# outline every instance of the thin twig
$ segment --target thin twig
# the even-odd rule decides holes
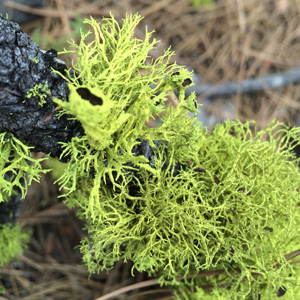
[[[119,295],[138,289],[159,284],[157,279],[154,279],[150,280],[133,284],[116,290],[112,292],[102,296],[94,300],[105,300],[110,299]]]
[[[133,284],[125,287],[123,287],[112,292],[102,296],[94,300],[105,300],[110,299],[119,295],[138,289],[154,285],[158,285],[159,283],[157,279],[153,279],[146,281],[142,282]],[[197,278],[203,278],[209,276],[214,276],[222,274],[226,272],[223,270],[215,270],[213,271],[204,271],[199,273],[196,277]],[[291,259],[300,255],[300,249],[299,249],[285,255],[286,260],[287,260]],[[252,271],[252,276],[256,277],[261,275],[261,274],[253,272]],[[210,285],[209,285],[201,287],[204,289],[209,289],[213,286]],[[227,283],[218,287],[224,287],[232,284],[228,283]],[[185,278],[181,277],[176,277],[176,280],[182,280]],[[292,262],[290,265],[295,264],[300,262]],[[240,269],[235,269],[235,271],[240,272]],[[187,278],[192,278],[192,276],[188,276]],[[279,267],[278,265],[275,267]]]
[[[292,259],[300,255],[300,249],[298,249],[289,253],[284,256],[286,259],[287,260],[288,260]]]
[[[54,18],[61,18],[61,16],[59,12],[60,11],[56,9],[46,8],[48,9],[42,8],[34,8],[23,4],[17,3],[13,1],[6,1],[4,4],[5,6],[24,12],[35,15]],[[110,15],[110,11],[108,10],[89,10],[88,6],[85,6],[83,10],[79,9],[75,10],[65,10],[66,17],[71,18],[75,18],[77,14],[82,15],[91,15],[89,14],[105,16],[109,17]]]
[[[191,87],[187,90],[187,94],[190,94],[191,92],[195,92],[197,96],[202,96],[208,98],[212,98],[237,94],[238,92],[242,94],[260,92],[269,89],[273,89],[283,87],[292,84],[300,82],[300,66],[286,71],[274,74],[270,74],[265,76],[251,79],[247,79],[240,82],[236,81],[231,81],[220,84],[205,84],[201,83]],[[195,77],[200,77],[196,74],[194,74]]]

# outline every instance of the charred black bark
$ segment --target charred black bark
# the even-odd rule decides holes
[[[58,157],[62,151],[59,142],[69,142],[73,136],[79,136],[83,134],[83,130],[79,122],[67,120],[70,116],[65,115],[58,119],[57,116],[56,106],[51,97],[56,97],[67,101],[69,93],[67,82],[51,70],[53,69],[64,73],[67,67],[62,61],[55,59],[44,51],[41,50],[37,44],[33,42],[27,34],[23,32],[19,25],[6,19],[0,14],[0,132],[8,132],[12,133],[24,143],[34,147],[33,151],[39,151],[49,154],[53,157]],[[50,94],[44,94],[46,103],[41,105],[39,96],[33,96],[30,98],[26,98],[27,93],[38,85],[49,88]]]
[[[29,36],[21,30],[19,25],[6,19],[0,13],[0,132],[8,132],[12,133],[24,143],[30,146],[34,147],[33,151],[40,151],[49,154],[54,157],[59,157],[61,150],[61,146],[57,143],[70,141],[73,136],[79,136],[83,134],[83,130],[79,122],[68,120],[68,115],[62,116],[59,120],[57,116],[56,106],[52,99],[53,96],[67,101],[69,93],[67,83],[60,76],[53,72],[51,68],[64,73],[66,68],[64,62],[55,59],[44,51],[41,50],[37,44],[31,41]],[[22,202],[20,191],[16,189],[15,194],[10,197],[9,201],[0,203],[0,224],[4,224],[9,223],[14,224],[18,216]],[[45,102],[41,106],[40,98],[36,95],[29,98],[26,97],[27,93],[38,85],[49,88],[49,94],[45,93]],[[13,174],[5,174],[5,179],[9,181]]]
[[[21,192],[18,187],[14,189],[15,193],[15,194],[11,195],[9,199],[9,201],[3,202],[0,203],[0,225],[7,224],[7,223],[14,224],[19,216],[22,202],[21,196]],[[9,181],[10,180],[12,176],[16,176],[10,173],[5,174],[5,179]]]

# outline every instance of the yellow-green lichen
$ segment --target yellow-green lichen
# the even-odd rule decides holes
[[[185,153],[186,161],[185,167],[174,178],[172,169],[163,170],[162,156],[158,153],[155,167],[158,172],[153,174],[141,169],[138,182],[139,194],[133,197],[130,192],[130,175],[117,191],[109,190],[103,183],[99,185],[100,202],[93,209],[94,218],[86,208],[89,204],[84,201],[90,194],[89,186],[94,179],[87,179],[70,199],[80,210],[79,215],[88,221],[89,237],[84,240],[81,249],[91,272],[111,267],[118,259],[132,260],[136,269],[161,276],[162,283],[169,279],[173,284],[176,276],[195,276],[203,270],[223,269],[227,277],[224,283],[233,283],[231,289],[232,299],[241,299],[266,287],[272,291],[284,284],[290,286],[297,281],[296,274],[283,256],[298,247],[300,212],[296,205],[300,202],[298,189],[300,177],[297,164],[299,160],[289,161],[292,156],[283,140],[278,136],[269,135],[270,141],[261,141],[263,136],[271,133],[277,124],[246,140],[246,134],[250,132],[249,124],[243,125],[239,122],[227,122],[223,125],[217,125],[213,133],[206,131],[196,133],[198,141],[190,151],[187,146],[175,147],[168,147],[169,158],[176,156],[177,151]],[[296,135],[298,130],[289,131],[282,129],[281,133]],[[276,141],[282,143],[280,153],[276,147]],[[201,278],[196,282],[201,286]],[[202,285],[208,283],[202,279]],[[232,137],[232,129],[236,135]],[[260,274],[257,278],[252,274]]]
[[[291,289],[297,282],[297,270],[284,255],[300,248],[299,241],[300,201],[299,190],[300,174],[298,169],[299,159],[293,156],[293,147],[300,144],[299,129],[290,129],[282,124],[274,122],[258,133],[253,122],[243,124],[238,121],[227,122],[216,126],[212,132],[200,127],[194,119],[187,116],[187,112],[197,113],[194,93],[186,99],[184,91],[191,83],[190,74],[183,68],[169,63],[172,52],[168,49],[161,58],[152,61],[147,54],[156,45],[147,31],[145,41],[134,38],[133,31],[140,19],[138,15],[127,15],[122,27],[112,18],[104,20],[101,26],[91,18],[84,22],[92,26],[96,39],[89,43],[85,43],[90,33],[83,35],[80,45],[71,44],[79,58],[65,79],[69,82],[70,94],[68,101],[55,100],[65,113],[80,121],[85,131],[84,137],[74,137],[71,142],[64,144],[62,157],[68,157],[69,162],[63,174],[59,180],[66,192],[68,207],[77,207],[79,217],[85,221],[89,236],[82,241],[81,248],[83,259],[91,273],[110,268],[120,259],[133,261],[133,268],[159,277],[161,282],[178,288],[177,298],[186,299],[198,299],[208,284],[214,291],[206,293],[208,297],[215,295],[217,299],[225,299],[229,295],[234,299],[254,299],[257,294],[272,295],[283,285]],[[154,150],[154,162],[150,163],[146,157],[135,155],[133,150],[142,140],[147,140]],[[160,115],[161,125],[149,129],[145,124],[154,114]],[[178,90],[178,104],[176,108],[166,104],[170,92],[175,97],[174,89]],[[202,271],[223,271],[213,276],[198,276]],[[291,138],[295,141],[293,145],[288,144]],[[178,281],[178,276],[183,277],[183,281]]]
[[[41,164],[39,163],[45,159],[35,159],[31,157],[31,147],[29,147],[24,144],[12,134],[8,133],[1,133],[0,136],[0,202],[7,200],[11,195],[17,191],[21,191],[22,198],[25,198],[29,184],[31,184],[32,180],[39,181],[39,172],[45,173],[48,170],[42,170]]]
[[[19,224],[12,226],[9,224],[4,225],[0,225],[0,268],[5,263],[9,262],[12,259],[16,257],[21,254],[29,241],[30,237],[31,231],[30,229],[25,229]]]
[[[92,26],[95,36],[95,40],[87,44],[86,40],[92,32],[83,35],[79,46],[72,42],[70,46],[76,50],[65,51],[64,53],[77,53],[78,57],[76,62],[65,79],[69,82],[70,94],[68,102],[57,99],[55,101],[69,113],[73,115],[81,122],[91,146],[98,150],[104,150],[109,147],[117,146],[126,149],[137,137],[153,140],[159,134],[150,133],[145,123],[156,114],[162,113],[165,109],[165,104],[169,92],[174,93],[174,89],[178,89],[180,94],[179,99],[180,105],[196,112],[194,93],[186,100],[183,92],[192,82],[183,86],[184,81],[191,76],[185,69],[174,64],[168,64],[173,53],[168,49],[163,56],[155,60],[149,58],[148,53],[154,48],[157,41],[151,38],[151,33],[146,32],[144,41],[133,37],[134,29],[142,17],[129,15],[124,21],[124,26],[120,27],[114,18],[104,19],[104,24],[100,25],[93,19],[83,21]],[[98,98],[98,103],[93,104],[81,97],[79,90],[92,94]]]
[[[37,57],[33,57],[35,58],[29,58],[29,60],[30,60],[37,64],[39,63],[39,59],[38,61]]]
[[[157,42],[154,38],[151,42],[151,34],[146,32],[145,41],[133,38],[134,30],[141,17],[137,15],[128,15],[124,21],[124,25],[120,28],[115,18],[105,19],[101,26],[94,19],[84,20],[87,24],[91,25],[95,34],[95,40],[89,44],[84,43],[91,32],[83,34],[81,43],[77,46],[73,41],[71,45],[75,50],[64,52],[74,52],[78,54],[77,60],[66,79],[69,83],[70,92],[69,101],[55,100],[63,109],[63,113],[68,113],[81,122],[86,134],[83,138],[73,138],[71,142],[64,145],[62,156],[71,156],[69,166],[61,179],[62,185],[69,194],[77,189],[77,181],[82,177],[89,176],[91,166],[95,171],[95,178],[90,197],[90,210],[99,203],[99,184],[107,174],[113,182],[112,172],[117,172],[118,176],[124,177],[125,169],[129,169],[126,163],[132,164],[132,168],[143,168],[155,173],[155,169],[151,168],[143,156],[135,156],[131,150],[139,143],[137,139],[146,139],[153,145],[153,140],[168,140],[177,133],[185,132],[185,127],[194,121],[185,114],[190,110],[196,113],[195,94],[185,99],[184,90],[193,83],[189,80],[187,85],[182,83],[191,76],[185,69],[174,64],[169,65],[169,59],[173,53],[168,49],[162,57],[155,60],[149,58],[148,54]],[[156,114],[163,114],[164,124],[150,130],[145,123]],[[165,105],[170,92],[174,95],[175,88],[179,91],[179,105],[174,109]],[[93,98],[93,103],[85,98]]]
[[[48,86],[48,82],[45,82],[45,84],[40,83],[36,85],[31,89],[27,92],[26,97],[27,99],[38,98],[38,105],[42,107],[46,103],[46,99],[50,94],[51,96],[51,92]],[[23,101],[23,102],[24,103],[26,100]]]

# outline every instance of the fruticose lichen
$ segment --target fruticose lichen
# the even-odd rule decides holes
[[[64,52],[75,52],[79,54],[76,64],[72,66],[68,77],[70,93],[68,102],[57,99],[55,100],[62,109],[62,114],[66,112],[72,115],[81,122],[86,134],[83,138],[74,137],[70,143],[65,143],[61,158],[70,157],[69,166],[61,181],[64,188],[69,194],[77,189],[77,180],[82,177],[90,176],[91,166],[95,172],[90,200],[92,204],[90,208],[93,216],[93,205],[99,205],[99,187],[106,174],[116,184],[113,173],[117,173],[116,178],[120,177],[125,178],[125,172],[131,169],[145,169],[152,173],[159,172],[154,168],[148,165],[148,160],[143,156],[136,156],[132,149],[140,143],[138,139],[147,140],[153,148],[155,140],[169,141],[173,137],[185,132],[185,128],[193,123],[193,119],[185,117],[188,111],[197,112],[194,93],[186,100],[183,91],[191,85],[190,75],[185,69],[173,64],[168,63],[172,52],[168,49],[160,59],[147,61],[149,51],[154,48],[156,40],[150,41],[151,34],[147,32],[144,41],[133,38],[134,29],[141,18],[137,15],[133,16],[129,15],[121,28],[114,18],[105,19],[105,23],[100,26],[97,22],[92,19],[84,21],[93,27],[95,34],[95,41],[85,45],[85,41],[91,32],[83,35],[80,45],[70,44],[77,50]],[[165,110],[165,104],[169,92],[173,92],[176,87],[179,92],[179,103],[176,109],[169,107]],[[156,114],[164,113],[164,123],[160,126],[150,130],[145,123]],[[184,84],[187,78],[189,83]]]
[[[51,91],[49,89],[47,81],[46,81],[44,85],[41,83],[38,84],[28,91],[26,95],[26,98],[32,99],[37,98],[38,100],[38,105],[42,107],[47,102],[46,99],[48,95],[51,95]],[[26,100],[22,101],[25,102]]]
[[[176,298],[181,299],[260,299],[274,299],[277,290],[283,287],[287,289],[285,299],[299,299],[299,267],[287,254],[299,249],[300,196],[299,191],[300,174],[298,169],[299,159],[293,155],[293,148],[300,144],[298,128],[290,129],[284,125],[274,122],[263,130],[257,132],[253,121],[242,124],[239,120],[217,125],[211,132],[203,128],[187,115],[188,112],[197,113],[197,107],[194,94],[185,99],[185,89],[192,84],[191,75],[183,68],[175,64],[169,64],[172,53],[169,49],[157,60],[149,59],[148,52],[155,47],[156,42],[146,30],[145,41],[133,37],[134,29],[141,18],[137,15],[127,15],[121,28],[113,17],[104,20],[101,26],[92,18],[83,22],[92,26],[95,40],[87,41],[92,33],[83,34],[80,44],[71,43],[72,50],[63,52],[79,54],[67,77],[61,74],[69,83],[70,94],[68,101],[55,100],[61,110],[61,114],[68,113],[81,122],[86,134],[81,137],[74,137],[71,142],[62,144],[64,149],[61,157],[70,159],[65,171],[59,180],[66,193],[68,207],[77,207],[79,217],[84,220],[89,234],[81,243],[83,259],[91,273],[110,268],[120,259],[133,261],[133,268],[159,277],[161,283],[178,287]],[[147,142],[153,154],[151,161],[143,155],[137,155],[136,148]],[[159,116],[161,124],[150,129],[146,124],[154,114]],[[175,97],[175,88],[178,92],[178,107],[167,105],[168,94]],[[201,276],[208,271],[215,276]],[[293,145],[289,143],[291,137],[294,141]]]
[[[25,229],[19,224],[12,226],[9,224],[4,225],[0,225],[0,267],[2,267],[4,263],[8,262],[12,259],[21,254],[29,241],[31,232],[29,229]]]
[[[81,243],[83,258],[91,273],[110,268],[120,259],[133,261],[133,268],[159,277],[160,283],[173,286],[175,290],[174,295],[178,299],[274,299],[279,291],[284,294],[283,299],[299,299],[299,264],[296,260],[300,253],[299,247],[300,233],[299,159],[294,156],[293,149],[300,144],[298,128],[291,129],[282,124],[274,122],[261,131],[257,131],[255,123],[234,121],[215,126],[212,131],[203,128],[188,113],[197,113],[198,109],[194,93],[186,99],[185,91],[192,83],[191,74],[185,69],[169,62],[173,53],[168,49],[161,58],[154,60],[147,55],[157,42],[147,30],[143,41],[134,37],[134,29],[142,17],[128,14],[121,27],[113,17],[104,19],[101,26],[92,18],[84,22],[93,28],[94,40],[90,39],[92,33],[83,34],[80,45],[70,42],[73,50],[63,51],[78,54],[78,58],[69,71],[55,71],[55,82],[60,82],[60,88],[51,81],[51,94],[43,92],[44,85],[23,89],[42,100],[47,96],[47,103],[39,103],[43,108],[48,107],[51,127],[42,111],[30,116],[30,129],[16,127],[13,132],[22,138],[24,131],[35,132],[37,124],[47,132],[42,136],[54,140],[48,128],[55,129],[58,122],[50,97],[58,94],[56,112],[64,118],[71,116],[85,130],[72,130],[67,134],[58,135],[50,148],[53,156],[61,152],[54,147],[61,136],[67,142],[70,134],[75,135],[70,142],[62,143],[63,150],[60,159],[68,162],[59,181],[65,192],[67,206],[77,208],[78,216],[84,220],[89,234]],[[39,179],[39,172],[43,172],[40,161],[31,157],[31,148],[22,143],[13,133],[0,133],[0,202],[5,202],[18,191],[24,199],[30,181]],[[29,236],[20,234],[20,227],[0,226],[0,265],[19,253]],[[16,110],[7,111],[1,126],[3,131],[23,112],[18,106],[8,105]],[[33,46],[18,28],[18,47]],[[156,114],[161,123],[150,129],[146,124]],[[168,104],[168,96],[178,98],[178,105],[174,107]],[[2,31],[6,34],[8,21],[0,18]],[[10,62],[7,42],[3,61]],[[19,100],[11,97],[19,94],[18,89],[8,98],[20,105]],[[58,75],[67,81],[70,92],[67,96],[65,84]],[[36,142],[32,142],[29,133],[25,138],[40,149]],[[73,123],[65,121],[65,130]],[[32,105],[26,102],[21,108]],[[44,58],[39,52],[39,61]],[[9,34],[13,42],[15,35]]]
[[[30,150],[32,148],[25,145],[12,134],[8,133],[0,133],[0,267],[14,258],[21,254],[29,241],[31,232],[29,229],[25,229],[19,224],[15,224],[16,219],[18,216],[21,202],[21,198],[25,198],[28,188],[32,181],[39,181],[40,175],[38,174],[48,172],[48,170],[43,170],[41,164],[40,164],[43,159],[36,159],[32,158]],[[2,290],[1,285],[0,290]]]
[[[31,231],[29,228],[25,228],[19,224],[15,224],[13,227],[12,224],[0,224],[0,267],[14,259],[18,256],[22,254],[28,243],[30,239]],[[5,293],[5,288],[0,285],[0,294]]]
[[[49,170],[42,170],[41,162],[45,159],[35,159],[31,157],[31,153],[30,151],[32,147],[28,147],[10,133],[1,133],[0,136],[0,202],[7,201],[10,196],[17,191],[21,194],[23,199],[26,196],[28,187],[31,184],[32,180],[39,181],[40,176],[39,173],[44,173]]]

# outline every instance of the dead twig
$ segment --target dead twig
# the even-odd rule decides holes
[[[224,83],[218,84],[205,84],[201,83],[194,86],[188,89],[187,93],[195,92],[197,96],[201,96],[207,98],[212,98],[231,95],[239,93],[243,94],[260,92],[269,89],[273,89],[283,87],[292,84],[300,82],[300,67],[297,67],[284,72],[274,74],[270,74],[262,77],[247,79],[240,82],[236,81],[229,81]],[[196,74],[193,76],[197,76]]]

